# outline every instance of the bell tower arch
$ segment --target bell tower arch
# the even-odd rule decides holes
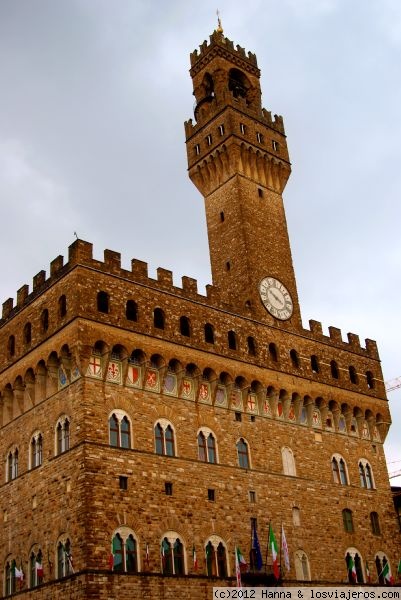
[[[261,106],[260,73],[255,55],[232,43],[219,27],[200,47],[191,54],[191,75],[195,99],[194,122],[190,119],[185,125],[189,177],[204,197],[206,214],[213,283],[219,290],[222,299],[231,309],[285,328],[301,328],[301,318],[282,195],[291,170],[282,116],[273,116]]]

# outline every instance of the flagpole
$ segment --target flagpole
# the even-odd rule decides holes
[[[265,566],[265,573],[267,573],[267,562],[269,546],[270,528],[271,520],[269,520],[268,529],[268,534],[266,548]]]
[[[282,530],[283,524],[282,526],[282,521],[281,519],[280,538],[280,550],[279,554],[280,568],[280,575],[281,579],[283,578],[282,575],[282,567],[281,563],[282,553]]]

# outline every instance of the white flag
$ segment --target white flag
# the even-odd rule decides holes
[[[290,571],[290,563],[288,547],[284,531],[284,528],[282,524],[282,529],[281,542],[284,561],[287,571]]]

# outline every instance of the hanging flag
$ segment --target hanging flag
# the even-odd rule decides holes
[[[367,583],[371,583],[371,578],[369,566],[367,561],[366,560],[365,568],[367,580]]]
[[[237,587],[242,587],[241,578],[241,564],[246,565],[246,562],[239,548],[240,547],[235,546],[235,566],[237,583]]]
[[[196,550],[194,544],[193,545],[192,553],[193,559],[193,567],[196,572],[198,568],[198,564]]]
[[[389,564],[387,561],[383,567],[382,574],[386,582],[391,583],[391,579],[390,572]]]
[[[114,564],[114,556],[112,552],[111,552],[108,559],[108,565],[110,570],[113,570]]]
[[[398,578],[401,579],[401,559],[400,559],[398,564],[397,571]]]
[[[280,575],[278,561],[278,548],[277,544],[271,524],[269,524],[269,529],[268,548],[270,549],[272,557],[272,563],[273,573],[277,581]]]
[[[255,558],[255,565],[257,570],[261,569],[263,565],[263,562],[257,533],[255,521],[253,521],[252,528],[252,548],[253,554]]]
[[[22,565],[20,565],[21,567],[19,570],[17,567],[15,562],[14,564],[14,568],[15,578],[18,579],[20,583],[22,583],[24,579],[24,574],[22,568]]]
[[[36,561],[35,566],[36,570],[37,578],[42,578],[44,573],[43,568],[42,562]]]
[[[146,543],[146,560],[147,566],[149,569],[149,545],[150,544]]]
[[[281,541],[282,551],[284,559],[284,561],[287,571],[290,571],[290,561],[288,547],[286,539],[283,525],[282,524]]]
[[[161,545],[161,553],[163,569],[165,569],[166,563],[166,554],[169,552],[170,548],[169,544],[167,543],[165,539],[163,539]]]
[[[65,545],[63,545],[63,548],[65,556],[66,559],[69,567],[69,571],[74,574],[74,570],[72,557],[71,553],[67,549]]]
[[[347,563],[348,571],[351,575],[352,581],[355,583],[357,580],[357,576],[356,569],[353,557],[350,555],[348,555],[348,561]]]

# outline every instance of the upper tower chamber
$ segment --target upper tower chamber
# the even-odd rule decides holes
[[[205,203],[213,283],[220,291],[221,297],[233,310],[244,312],[250,316],[284,328],[301,328],[301,319],[282,195],[291,170],[282,118],[265,110],[261,103],[260,74],[255,55],[244,50],[225,37],[220,27],[210,37],[210,43],[205,42],[191,54],[191,73],[195,99],[195,123],[191,120],[185,123],[189,176],[205,199]]]

